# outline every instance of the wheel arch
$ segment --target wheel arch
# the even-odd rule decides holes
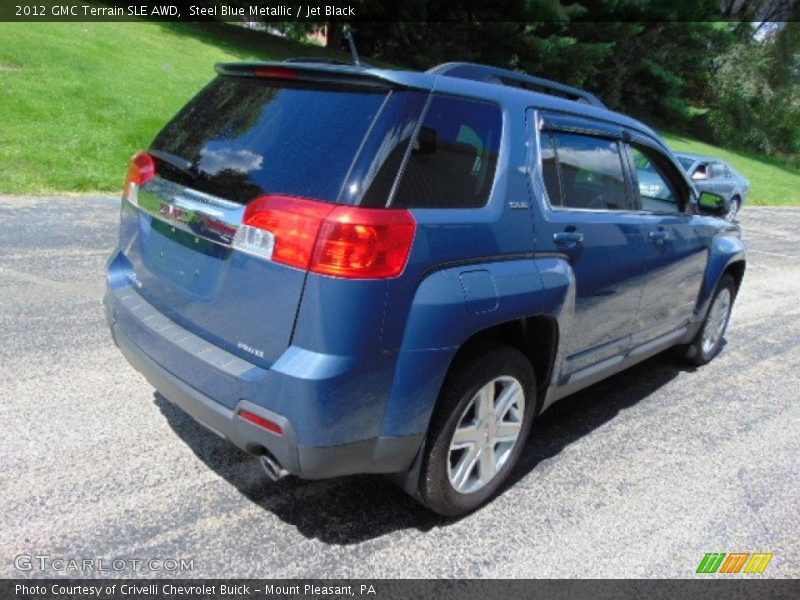
[[[735,283],[735,292],[738,296],[738,292],[742,283],[746,267],[746,261],[742,259],[734,261],[728,264],[724,270],[721,276],[730,275],[733,279]]]
[[[714,292],[723,274],[730,274],[736,282],[738,292],[744,275],[746,258],[744,242],[730,230],[724,234],[716,236],[712,242],[704,280],[698,299],[695,315],[695,321],[698,322],[704,319]]]
[[[536,381],[535,415],[541,411],[546,392],[556,363],[559,338],[558,320],[553,316],[546,314],[537,314],[496,324],[477,331],[467,338],[453,354],[447,366],[446,374],[437,389],[436,399],[430,408],[428,415],[425,435],[418,453],[414,461],[407,471],[393,475],[391,479],[406,492],[416,497],[422,457],[427,443],[428,432],[431,425],[431,417],[438,406],[441,398],[441,391],[448,383],[448,378],[461,361],[467,360],[498,346],[509,346],[520,350],[531,363]]]
[[[500,323],[478,331],[465,340],[453,357],[448,368],[448,375],[457,364],[466,359],[485,352],[494,347],[507,346],[515,348],[524,354],[531,364],[536,378],[537,391],[537,413],[541,406],[544,391],[549,384],[555,363],[559,337],[558,322],[553,315],[537,314]]]

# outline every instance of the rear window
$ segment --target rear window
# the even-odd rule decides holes
[[[244,203],[262,194],[283,194],[334,202],[357,203],[368,193],[363,184],[372,182],[382,166],[371,163],[396,156],[389,148],[365,158],[369,164],[359,169],[364,174],[361,182],[345,181],[355,167],[366,138],[382,139],[384,144],[407,142],[408,136],[385,141],[387,130],[395,131],[405,121],[416,121],[425,97],[418,93],[311,83],[287,82],[245,77],[220,76],[202,91],[158,134],[150,148],[162,152],[157,159],[160,176],[217,196]],[[168,160],[168,154],[187,162]],[[375,131],[374,123],[381,123],[382,131]],[[393,178],[397,171],[377,179]]]

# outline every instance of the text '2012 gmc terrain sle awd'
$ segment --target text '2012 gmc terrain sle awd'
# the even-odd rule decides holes
[[[727,212],[720,196],[698,192],[660,138],[643,124],[608,110],[592,94],[539,78],[479,65],[450,63],[422,73],[305,62],[220,64],[217,77],[166,125],[147,150],[132,159],[122,202],[119,246],[109,260],[106,307],[113,338],[129,361],[168,399],[210,429],[260,458],[273,479],[289,473],[309,480],[364,472],[392,474],[410,494],[438,513],[457,516],[477,508],[497,491],[518,459],[535,416],[559,399],[675,345],[692,364],[708,363],[720,351],[730,312],[744,273],[745,254],[738,227],[717,217]],[[657,178],[659,194],[647,195]]]

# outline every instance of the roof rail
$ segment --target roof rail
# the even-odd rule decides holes
[[[524,88],[532,91],[560,96],[568,99],[586,103],[598,107],[605,108],[603,102],[596,96],[584,90],[546,79],[506,69],[473,63],[459,62],[452,62],[439,65],[428,70],[427,74],[440,75]]]

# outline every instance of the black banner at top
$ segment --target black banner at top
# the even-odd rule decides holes
[[[393,3],[381,0],[89,0],[4,0],[0,4],[0,21],[20,22],[55,21],[133,21],[141,19],[160,21],[294,22],[319,23],[334,21],[363,22],[490,22],[627,21],[645,22],[734,21],[800,21],[800,0],[692,0],[674,3],[661,0],[628,0],[600,3],[595,0],[457,0],[410,0],[404,3]]]

